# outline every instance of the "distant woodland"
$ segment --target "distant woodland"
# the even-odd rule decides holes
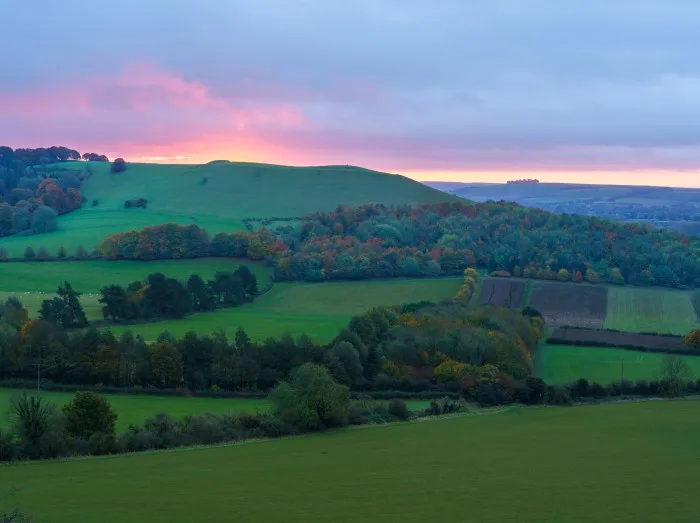
[[[680,233],[660,230],[648,225],[624,224],[578,215],[558,215],[538,209],[527,209],[515,203],[457,203],[396,207],[369,205],[353,208],[339,208],[336,212],[311,214],[303,218],[297,228],[284,228],[283,232],[273,232],[265,228],[217,235],[210,239],[206,232],[194,225],[182,226],[171,224],[111,235],[100,245],[101,254],[110,259],[155,259],[211,256],[240,257],[266,261],[273,266],[276,280],[302,280],[311,281],[458,275],[467,267],[478,267],[508,275],[551,280],[598,283],[653,285],[678,288],[700,286],[700,239]]]

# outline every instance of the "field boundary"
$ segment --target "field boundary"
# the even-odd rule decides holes
[[[606,347],[620,349],[635,350],[645,352],[669,353],[690,356],[700,356],[700,351],[684,347],[684,337],[675,335],[648,333],[637,333],[617,331],[613,330],[560,327],[554,330],[546,340],[547,345],[562,345],[600,347]]]

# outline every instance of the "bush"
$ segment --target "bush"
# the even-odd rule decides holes
[[[459,412],[465,409],[464,408],[463,404],[448,397],[445,397],[440,400],[432,400],[429,407],[425,410],[425,414],[429,416],[435,416]]]
[[[18,443],[12,432],[0,428],[0,461],[12,461],[19,458],[20,456]]]
[[[38,248],[37,254],[37,258],[43,260],[49,259],[50,255],[48,251],[45,247],[42,246]]]
[[[99,205],[99,200],[95,199],[93,199],[91,204],[93,208],[94,207],[95,207]]]
[[[88,451],[90,455],[105,455],[114,453],[117,447],[116,442],[116,438],[114,434],[107,434],[99,432],[93,432],[89,438],[88,443]]]
[[[67,250],[64,246],[60,246],[57,251],[57,258],[61,259],[65,259],[66,258],[68,254]]]
[[[546,400],[547,404],[556,405],[570,405],[572,402],[571,395],[568,388],[560,386],[548,386],[546,392]]]
[[[406,420],[410,419],[411,413],[404,400],[394,399],[389,402],[388,409],[389,414],[398,419],[402,420]]]
[[[25,248],[24,254],[24,258],[29,260],[31,259],[35,259],[36,257],[36,253],[33,248],[29,246]]]

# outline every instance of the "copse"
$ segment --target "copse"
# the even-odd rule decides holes
[[[117,174],[123,172],[127,170],[127,165],[124,159],[122,158],[116,158],[111,165],[110,170],[111,173],[113,173]]]

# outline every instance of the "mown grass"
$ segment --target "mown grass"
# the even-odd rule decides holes
[[[0,239],[0,246],[8,250],[10,256],[22,256],[26,246],[44,247],[55,253],[61,244],[72,252],[81,244],[90,250],[108,234],[170,222],[199,225],[214,234],[243,228],[242,219],[248,217],[293,217],[316,211],[332,211],[340,204],[353,205],[377,202],[388,204],[412,204],[450,201],[456,198],[404,177],[353,167],[290,167],[260,164],[216,162],[204,165],[129,164],[127,171],[118,175],[110,174],[107,163],[89,164],[95,175],[83,182],[81,192],[87,200],[83,208],[60,218],[58,231],[36,236],[18,236]],[[147,209],[125,209],[123,201],[140,197],[148,199]],[[64,168],[86,169],[87,165],[82,163],[60,165]],[[92,200],[100,203],[93,207]]]
[[[634,332],[654,332],[678,334],[687,334],[691,329],[700,327],[693,305],[691,292],[668,289],[655,289],[611,286],[608,291],[608,304],[605,328]]]
[[[316,284],[286,283],[276,283],[272,290],[257,299],[255,303],[230,309],[224,309],[214,312],[191,315],[182,320],[165,321],[133,326],[115,326],[110,329],[117,335],[127,329],[142,335],[148,340],[154,340],[165,330],[178,337],[190,330],[203,334],[223,329],[231,338],[238,327],[242,327],[252,338],[260,340],[271,336],[275,337],[287,332],[296,335],[304,333],[320,342],[330,341],[347,323],[351,317],[378,305],[393,305],[424,300],[436,301],[453,297],[462,279],[456,278],[418,279],[320,283]]]
[[[102,320],[102,305],[98,302],[100,289],[109,284],[127,285],[136,280],[144,280],[150,273],[161,272],[168,276],[184,281],[192,274],[198,274],[206,279],[212,277],[217,271],[234,271],[242,261],[220,258],[209,259],[152,261],[146,262],[90,260],[86,261],[6,263],[0,264],[0,301],[4,301],[10,296],[15,296],[20,299],[32,317],[37,315],[42,301],[54,297],[58,286],[68,280],[76,291],[83,293],[80,299],[89,320]],[[245,260],[241,263],[247,264],[257,276],[260,288],[269,282],[269,270],[261,264]]]
[[[228,398],[184,397],[149,395],[104,394],[118,416],[116,426],[118,433],[127,430],[130,424],[142,424],[145,419],[159,413],[166,413],[172,418],[177,420],[189,415],[198,415],[206,413],[233,414],[240,412],[257,413],[271,412],[273,405],[269,399]],[[11,397],[23,392],[16,389],[8,389],[0,388],[0,427],[8,427],[10,422],[5,414]],[[42,391],[41,395],[47,401],[62,407],[73,398],[74,393],[49,391]],[[411,410],[418,410],[427,408],[430,402],[422,400],[409,400],[405,402]],[[28,394],[34,395],[37,391],[29,389]]]
[[[696,491],[700,476],[697,460],[697,435],[700,430],[700,401],[662,401],[565,408],[513,409],[500,413],[342,431],[297,438],[229,446],[116,457],[30,463],[0,468],[0,492],[17,491],[12,501],[39,521],[50,523],[113,522],[266,521],[402,522],[531,523],[696,523],[698,511]]]
[[[549,345],[542,343],[537,350],[534,366],[535,372],[549,384],[561,384],[570,383],[580,378],[585,378],[602,384],[606,384],[623,379],[632,381],[656,379],[660,377],[660,370],[661,364],[666,355],[662,354],[609,348],[562,345]],[[690,356],[680,356],[688,363],[696,378],[700,378],[700,357]]]

